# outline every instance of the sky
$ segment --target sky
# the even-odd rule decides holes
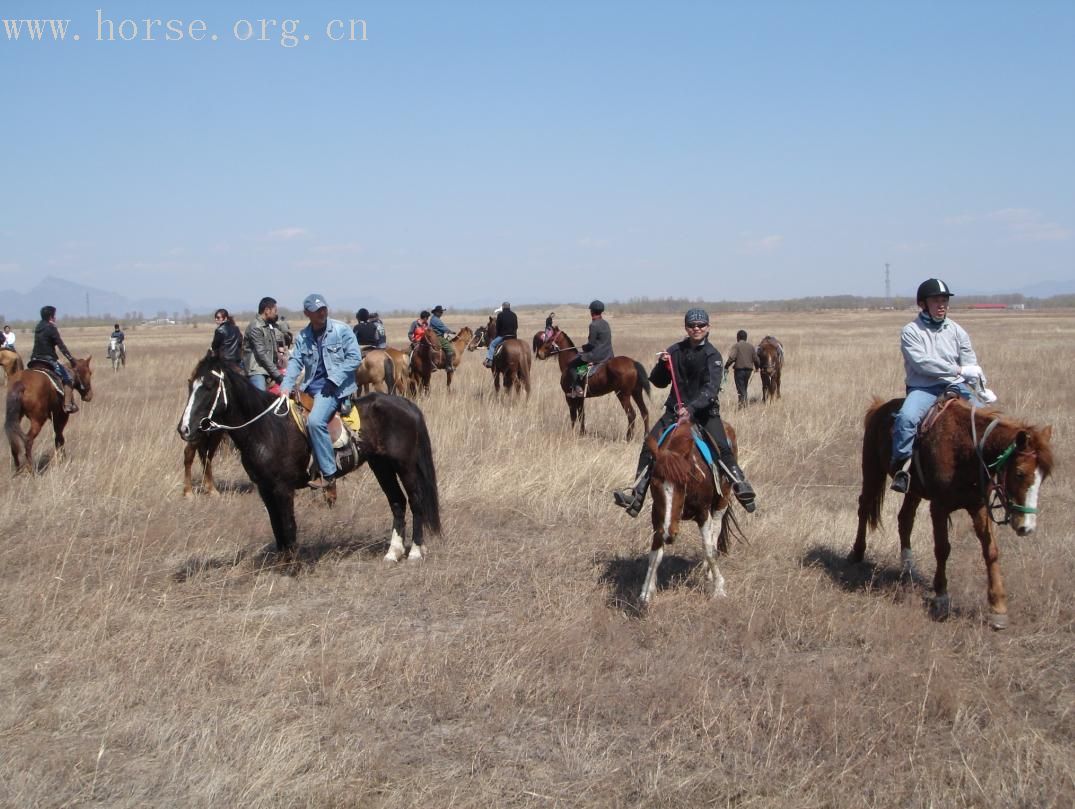
[[[0,2],[0,73],[6,90],[0,112],[0,287],[25,292],[46,274],[136,297],[170,295],[200,307],[250,308],[265,294],[296,308],[308,291],[381,308],[463,306],[676,297],[739,301],[825,295],[883,296],[886,262],[893,294],[910,295],[925,277],[940,276],[957,292],[1006,292],[1047,281],[1075,279],[1075,2],[1060,2],[717,2],[601,0],[261,3]],[[70,19],[64,41],[11,36],[14,20]]]

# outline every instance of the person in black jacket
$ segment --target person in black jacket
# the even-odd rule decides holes
[[[505,340],[511,338],[517,338],[518,328],[518,319],[516,314],[511,310],[509,301],[504,301],[496,316],[495,325],[496,337],[489,343],[484,363],[485,367],[491,368],[497,347]]]
[[[665,412],[649,434],[659,440],[666,429],[680,420],[689,418],[702,429],[703,435],[715,450],[720,462],[713,465],[714,480],[719,481],[721,474],[730,479],[733,492],[746,511],[755,511],[755,492],[737,463],[720,418],[718,395],[723,373],[721,353],[709,342],[709,316],[703,309],[692,308],[685,315],[686,338],[660,353],[649,378],[655,386],[665,388],[672,382],[671,362],[682,403],[678,399],[675,385],[667,400]],[[629,516],[637,516],[644,502],[654,458],[644,443],[638,462],[636,481],[634,487],[613,493],[616,504],[626,509]]]
[[[214,318],[217,324],[209,353],[219,359],[229,362],[242,369],[243,335],[226,309],[220,308],[214,314]]]
[[[376,323],[372,322],[369,311],[365,308],[360,308],[356,313],[357,324],[352,328],[363,355],[369,350],[377,347],[379,340],[378,332]]]
[[[40,309],[40,322],[35,326],[33,348],[31,353],[30,362],[39,362],[50,366],[61,380],[64,390],[64,412],[69,413],[78,412],[79,408],[74,400],[73,377],[68,369],[58,361],[57,350],[62,353],[71,365],[75,367],[75,359],[64,343],[55,324],[56,316],[56,307],[47,304]]]

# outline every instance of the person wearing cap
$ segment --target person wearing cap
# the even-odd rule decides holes
[[[312,488],[323,489],[333,486],[337,471],[334,453],[327,425],[336,412],[349,404],[349,396],[356,391],[355,373],[361,362],[361,352],[353,331],[343,322],[329,318],[327,304],[323,296],[315,293],[307,296],[303,303],[303,310],[310,323],[299,332],[294,341],[294,349],[281,385],[281,394],[288,395],[293,389],[301,372],[304,376],[299,388],[313,397],[314,402],[307,421],[307,430],[313,454],[322,475],[322,479],[309,482]]]
[[[718,395],[723,373],[721,353],[708,341],[710,325],[708,313],[704,309],[692,308],[686,312],[684,320],[686,338],[660,353],[648,379],[656,386],[663,388],[669,386],[673,379],[669,362],[674,370],[676,384],[669,395],[664,413],[649,434],[658,442],[666,429],[679,421],[691,420],[701,428],[703,434],[716,451],[721,463],[713,463],[714,480],[718,482],[722,473],[731,480],[733,492],[746,511],[755,511],[755,492],[737,463],[720,417]],[[637,516],[643,504],[648,487],[654,459],[644,442],[638,461],[635,486],[614,493],[614,501],[632,517]]]
[[[983,388],[974,395],[986,404],[996,400],[995,394],[984,388],[985,378],[966,330],[947,317],[950,298],[954,294],[943,280],[930,278],[918,286],[916,298],[920,310],[917,317],[902,328],[900,342],[905,369],[906,398],[894,418],[892,429],[892,450],[890,471],[893,476],[891,490],[906,494],[910,485],[909,469],[914,442],[919,423],[939,396],[948,392],[970,400],[973,386]]]
[[[423,337],[425,332],[430,326],[429,321],[432,314],[427,310],[422,310],[419,314],[418,318],[414,320],[408,330],[408,339],[413,350],[414,344],[420,341]]]
[[[370,316],[369,311],[365,308],[360,308],[356,313],[357,322],[353,330],[356,338],[363,352],[376,347],[377,341],[377,328],[375,324],[370,321]]]
[[[748,333],[742,329],[737,332],[735,345],[730,349],[728,359],[723,367],[728,368],[734,366],[734,379],[738,397],[738,407],[745,407],[748,403],[748,384],[754,368],[758,366],[758,358],[756,348],[748,340]]]
[[[591,318],[587,341],[569,367],[568,373],[573,373],[573,388],[569,396],[580,398],[585,397],[585,380],[590,368],[595,365],[613,358],[612,335],[610,324],[602,317],[606,307],[603,302],[595,299],[588,305]]]
[[[496,337],[489,343],[484,363],[485,367],[491,368],[497,347],[505,340],[511,338],[517,338],[518,328],[518,319],[516,314],[511,310],[509,301],[504,301],[500,309],[496,315],[495,324]]]
[[[283,379],[279,363],[278,346],[282,339],[278,339],[275,326],[278,315],[277,300],[271,297],[264,297],[259,301],[257,314],[250,322],[244,334],[243,343],[243,367],[252,385],[260,390],[267,390],[271,384],[279,385]]]
[[[444,352],[445,358],[445,369],[446,373],[450,374],[454,372],[454,347],[451,342],[451,338],[455,336],[454,332],[447,327],[440,317],[445,311],[443,306],[437,305],[432,310],[432,315],[429,320],[429,327],[436,333],[440,340],[441,347]]]

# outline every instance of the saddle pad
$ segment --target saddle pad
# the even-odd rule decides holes
[[[351,434],[358,434],[360,427],[360,419],[357,407],[353,406],[346,417],[341,417],[339,413],[334,414],[327,424],[330,439],[334,449],[341,449],[349,443]],[[295,402],[289,399],[289,409],[296,424],[304,435],[308,436],[307,421],[308,411],[301,407]],[[301,394],[304,399],[308,400],[311,407],[313,401],[307,394]]]
[[[702,455],[707,464],[712,465],[714,462],[711,450],[707,443],[696,434],[691,433],[696,446]],[[662,445],[668,436],[677,425],[673,424],[664,430],[658,440],[658,446]]]

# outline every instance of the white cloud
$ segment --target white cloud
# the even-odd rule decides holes
[[[784,239],[783,235],[773,234],[760,237],[753,237],[749,234],[742,234],[744,239],[739,248],[740,253],[751,255],[766,254],[774,252],[781,247]]]
[[[979,214],[963,214],[946,218],[944,224],[957,226],[978,223],[983,223],[1002,228],[1011,240],[1028,242],[1065,241],[1072,237],[1072,229],[1048,220],[1042,212],[1026,208],[1005,208]]]
[[[351,243],[333,244],[317,245],[312,248],[313,253],[324,255],[339,255],[356,254],[362,252],[363,248],[360,244],[352,242]]]
[[[290,240],[304,238],[308,238],[310,234],[308,228],[293,226],[289,226],[269,231],[265,238],[272,240]]]

